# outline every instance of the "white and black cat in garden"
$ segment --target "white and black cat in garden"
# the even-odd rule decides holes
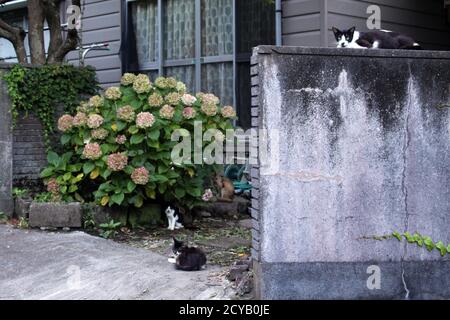
[[[336,39],[338,48],[356,48],[369,49],[374,48],[383,49],[399,49],[420,50],[421,48],[420,44],[410,37],[399,33],[386,30],[375,30],[364,32],[356,31],[355,26],[347,30],[341,30],[335,27],[332,28],[332,29]]]
[[[180,241],[173,237],[174,244],[173,245],[172,250],[175,257],[168,259],[169,262],[175,264],[176,269],[186,271],[197,271],[202,269],[206,267],[206,256],[204,252],[200,249],[195,247],[191,247],[187,246],[184,242]]]

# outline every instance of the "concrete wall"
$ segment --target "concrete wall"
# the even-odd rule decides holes
[[[393,30],[412,36],[427,49],[440,50],[450,50],[450,27],[446,22],[443,0],[373,0],[369,1],[357,0],[284,0],[283,5],[283,45],[310,46],[334,46],[335,40],[330,28],[334,26],[341,28],[348,28],[355,25],[359,30],[367,30],[366,22],[369,15],[366,11],[369,5],[378,5],[381,10],[381,28]]]
[[[254,254],[260,297],[270,299],[401,298],[450,298],[449,258],[394,239],[379,241],[367,238],[389,234],[393,231],[419,233],[450,244],[450,109],[439,110],[434,106],[450,101],[450,53],[434,51],[350,50],[263,46],[255,49],[252,60],[253,90],[253,126],[268,131],[267,138],[259,143],[260,152],[259,165],[254,167],[252,174],[256,187],[253,193],[252,212],[254,219]],[[377,265],[381,270],[381,290],[368,290],[366,283],[368,278],[367,267]]]
[[[13,201],[11,192],[12,188],[13,172],[12,164],[13,154],[12,124],[11,117],[9,96],[7,94],[7,90],[6,83],[1,79],[4,73],[9,71],[9,66],[0,63],[0,211],[12,217],[13,209]]]

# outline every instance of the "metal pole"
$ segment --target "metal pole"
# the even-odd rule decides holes
[[[276,44],[277,46],[281,46],[282,44],[282,9],[281,0],[276,0],[275,7],[275,24],[276,40]]]

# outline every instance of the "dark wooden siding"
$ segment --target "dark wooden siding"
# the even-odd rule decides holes
[[[334,46],[334,38],[330,28],[333,26],[344,28],[355,26],[362,31],[367,29],[366,23],[368,15],[366,11],[368,6],[374,4],[381,7],[381,28],[397,31],[412,36],[426,48],[446,50],[450,50],[450,28],[446,23],[443,0],[374,0],[370,1],[360,0],[317,0],[313,1],[299,0],[285,0],[283,4],[283,44],[287,45],[320,46]],[[328,30],[324,40],[323,30]]]
[[[283,14],[282,29],[283,45],[320,46],[321,32],[321,0],[287,0],[282,2],[282,10]]]
[[[110,51],[91,51],[87,56],[84,64],[94,66],[97,70],[97,75],[100,82],[103,87],[108,87],[119,83],[121,75],[121,62],[119,54],[121,41],[121,0],[84,0],[85,5],[82,19],[83,27],[82,41],[84,45],[95,43],[109,43]],[[68,62],[78,65],[78,52],[74,51],[68,55]]]

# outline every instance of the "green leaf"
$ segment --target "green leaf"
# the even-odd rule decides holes
[[[158,140],[160,136],[160,130],[153,130],[148,133],[148,138],[150,138],[152,140]]]
[[[402,239],[402,238],[401,234],[395,231],[392,233],[393,238],[394,237],[399,241],[403,240]]]
[[[70,180],[72,177],[72,175],[69,171],[67,174],[66,172],[63,176],[63,180],[66,181]]]
[[[439,250],[442,257],[447,253],[447,249],[443,243],[444,242],[440,241],[436,244],[436,248]]]
[[[40,173],[41,178],[47,178],[53,175],[54,171],[53,168],[50,167],[45,169],[41,172],[41,175]]]
[[[447,247],[447,251],[450,255],[450,243]]]
[[[88,174],[95,169],[96,165],[94,163],[90,162],[86,162],[83,166],[83,172],[86,174]]]
[[[67,134],[63,134],[61,137],[61,144],[64,145],[65,145],[70,142],[71,138],[71,136]]]
[[[51,151],[50,151],[47,156],[47,159],[49,163],[56,167],[58,166],[60,158],[55,152]]]
[[[131,137],[130,142],[132,144],[138,144],[142,143],[145,137],[143,136],[145,135],[140,134],[136,134]]]
[[[414,241],[416,242],[419,247],[422,247],[423,245],[423,240],[421,235],[416,232],[413,236]]]
[[[136,187],[136,184],[134,183],[135,182],[129,181],[127,185],[127,189],[130,193],[134,191]]]
[[[405,238],[408,242],[408,243],[412,243],[414,242],[414,238],[413,237],[409,232],[406,232],[403,234]]]
[[[111,197],[112,202],[118,204],[116,205],[121,205],[123,201],[125,196],[124,197],[124,193],[117,193],[119,194],[115,194],[112,196]]]
[[[425,237],[424,239],[424,243],[428,251],[432,251],[435,247],[435,245],[430,237]]]
[[[101,174],[101,175],[105,180],[110,176],[112,172],[108,169],[105,169]]]
[[[139,129],[135,126],[130,126],[128,130],[129,133],[133,135],[138,133],[139,131]]]
[[[176,188],[175,190],[175,194],[178,199],[180,199],[184,197],[186,193],[186,191],[184,189],[180,188]]]
[[[73,186],[70,186],[68,191],[70,192],[68,193],[72,193],[78,190],[78,187],[76,185],[72,185]]]

